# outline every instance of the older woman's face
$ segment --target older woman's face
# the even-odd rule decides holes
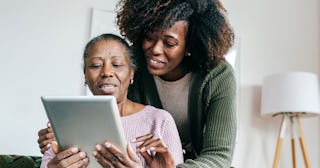
[[[164,31],[147,32],[143,40],[142,47],[146,58],[147,66],[149,73],[156,76],[160,76],[164,79],[171,80],[177,80],[182,75],[184,68],[181,63],[184,58],[186,54],[186,43],[187,25],[187,21],[177,21],[173,26]]]
[[[126,99],[128,87],[133,76],[134,72],[130,65],[130,59],[126,50],[124,46],[120,43],[114,40],[103,40],[95,43],[89,50],[88,58],[86,60],[85,75],[86,81],[91,91],[95,95],[111,95],[116,97],[118,103]]]

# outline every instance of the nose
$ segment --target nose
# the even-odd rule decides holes
[[[153,55],[157,56],[155,55],[159,55],[163,54],[163,42],[161,40],[157,40],[159,41],[156,41],[152,47],[152,50],[151,48]]]
[[[100,77],[104,78],[105,77],[112,77],[114,74],[114,70],[110,64],[106,63],[103,67],[100,73]]]

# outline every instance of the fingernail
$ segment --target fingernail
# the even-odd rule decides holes
[[[131,140],[133,141],[131,142],[136,142],[136,138],[135,138]]]
[[[88,158],[84,158],[83,161],[87,163],[88,162]]]
[[[50,148],[51,144],[50,143],[45,146],[48,148]]]
[[[97,155],[97,151],[92,151],[92,153],[95,157]]]
[[[102,149],[101,145],[99,144],[94,147],[99,151]]]
[[[145,151],[145,147],[142,147],[140,150],[140,152],[144,152]]]
[[[151,152],[152,151],[155,150],[155,147],[150,147]]]
[[[105,146],[108,148],[112,147],[111,146],[111,144],[107,142],[106,141]]]
[[[72,147],[71,150],[73,153],[77,153],[78,152],[78,148],[76,147]]]
[[[86,157],[86,153],[84,152],[80,152],[79,154],[81,158],[85,158]]]

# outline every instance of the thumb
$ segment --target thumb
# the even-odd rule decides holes
[[[48,129],[50,126],[51,128],[51,123],[49,121],[47,124]]]
[[[56,141],[52,141],[51,145],[52,143],[51,147],[52,145],[52,149],[55,154],[59,153],[59,147],[57,142]]]
[[[139,160],[133,151],[133,149],[132,149],[130,144],[127,144],[127,151],[129,158],[135,162],[139,162],[137,161]]]

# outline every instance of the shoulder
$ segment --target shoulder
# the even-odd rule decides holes
[[[210,71],[206,74],[206,76],[205,81],[209,81],[214,79],[219,80],[234,80],[234,71],[231,65],[227,62],[223,62],[221,63],[220,63]]]
[[[217,66],[207,73],[203,82],[204,84],[209,85],[218,85],[223,88],[223,84],[227,84],[228,86],[233,85],[231,86],[235,87],[236,81],[234,71],[231,65],[227,62],[224,62],[217,65]]]
[[[236,92],[236,80],[233,68],[232,67],[228,62],[224,62],[219,64],[209,72],[207,73],[203,82],[202,85],[203,92],[205,97],[210,99],[214,97],[219,98],[227,96],[231,96],[231,97],[235,96]]]
[[[172,118],[171,114],[168,111],[158,108],[155,107],[150,105],[148,105],[142,110],[144,110],[146,115],[159,120],[167,120]]]
[[[149,121],[157,125],[163,125],[161,126],[168,125],[172,125],[173,123],[175,124],[174,120],[172,116],[168,111],[158,108],[155,107],[150,105],[147,105],[143,110],[144,117],[148,118]]]

